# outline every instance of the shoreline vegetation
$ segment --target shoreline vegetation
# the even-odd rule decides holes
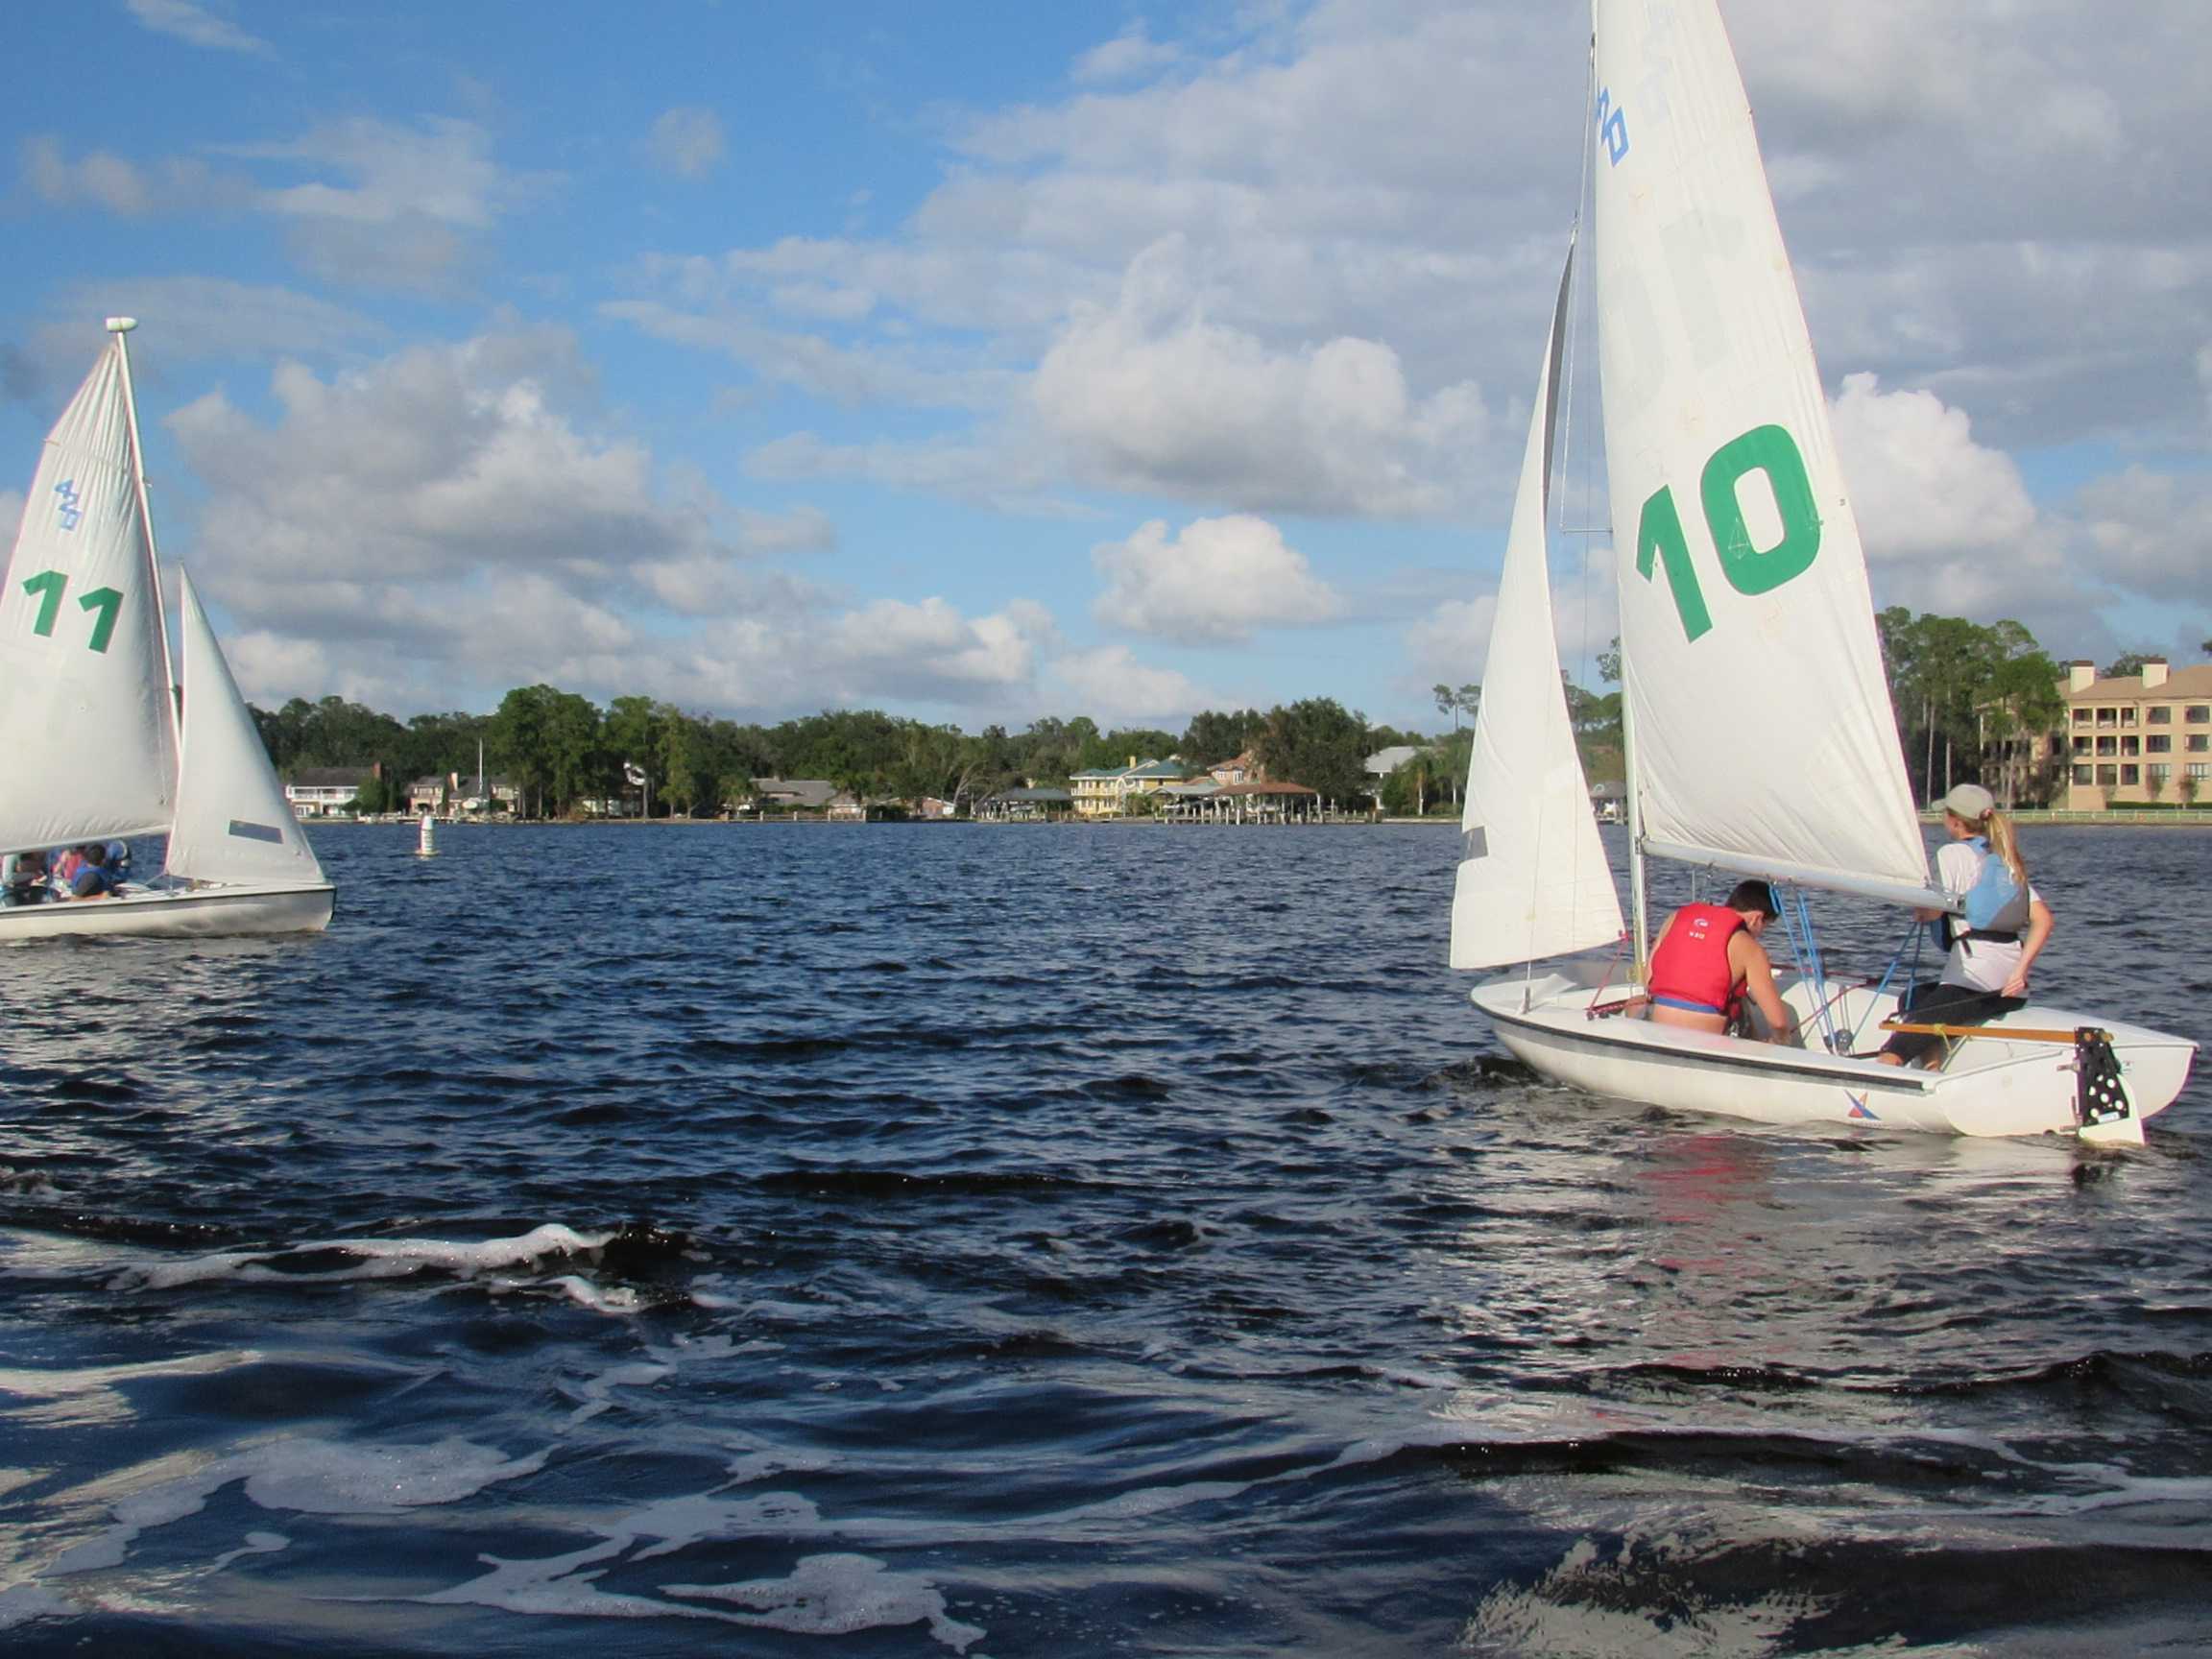
[[[1325,696],[1261,709],[1200,711],[1180,732],[1135,726],[1103,729],[1088,716],[1038,718],[1018,733],[994,723],[978,733],[872,709],[831,709],[769,725],[733,721],[641,696],[616,696],[605,707],[545,684],[511,689],[492,713],[421,713],[404,721],[337,696],[251,710],[280,778],[316,768],[370,773],[349,809],[368,818],[403,810],[414,780],[497,773],[525,821],[607,820],[609,805],[635,802],[638,815],[693,820],[747,816],[757,780],[821,780],[863,805],[946,804],[960,817],[1005,790],[1067,786],[1073,778],[1171,757],[1192,773],[1242,760],[1262,781],[1301,785],[1330,819],[1455,822],[1482,690],[1473,683],[1431,688],[1450,730],[1438,735],[1379,724]],[[2026,803],[2051,798],[2062,773],[2060,744],[2038,744],[2063,718],[2062,669],[2016,621],[1985,625],[1891,608],[1876,616],[1900,741],[1922,802],[1962,779],[1985,781],[2023,822],[2198,822],[2193,779],[2173,802],[2051,817]],[[1623,776],[1621,691],[1590,692],[1562,673],[1569,713],[1590,785],[1618,784]],[[1593,659],[1599,680],[1619,685],[1619,639]],[[1143,816],[1150,797],[1129,794],[1125,809]],[[2118,675],[2143,660],[2131,653],[2104,671]],[[1370,774],[1368,761],[1389,757],[1396,764]]]
[[[1155,815],[1132,814],[1119,817],[991,820],[904,818],[869,820],[878,825],[984,825],[1011,827],[1213,829],[1458,828],[1456,815],[1441,812],[1419,816],[1350,812],[1302,820],[1242,823],[1164,819]],[[566,817],[531,820],[497,815],[459,821],[470,826],[546,828],[634,826],[655,829],[693,827],[813,826],[843,829],[861,820],[830,820],[819,814],[773,814],[768,816],[623,818]],[[2086,810],[2023,808],[2009,815],[2016,824],[2028,827],[2121,827],[2159,829],[2212,829],[2212,806],[2164,809],[2153,807]],[[315,829],[360,824],[413,827],[418,818],[405,813],[315,819]],[[1944,813],[1936,809],[1917,814],[1924,825],[1940,824]],[[439,818],[440,825],[450,827],[456,820]]]

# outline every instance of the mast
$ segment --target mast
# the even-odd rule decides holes
[[[148,592],[155,610],[163,678],[160,697],[178,778],[182,774],[181,733],[177,704],[178,688],[165,614],[155,529],[152,517],[127,343],[127,334],[137,326],[136,319],[129,317],[108,317],[105,326],[113,337],[120,367],[135,493],[141,517],[147,559]]]
[[[1647,978],[1648,955],[1648,924],[1645,852],[1640,805],[1640,778],[1631,698],[1627,694],[1627,647],[1624,634],[1622,648],[1622,712],[1626,801],[1635,977],[1640,984]]]

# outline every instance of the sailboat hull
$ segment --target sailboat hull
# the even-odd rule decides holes
[[[1979,1037],[1963,1042],[1943,1071],[1891,1067],[1815,1048],[1771,1045],[1662,1025],[1618,1014],[1593,1017],[1591,1007],[1621,1000],[1623,987],[1601,988],[1597,974],[1571,962],[1531,978],[1508,977],[1486,982],[1470,993],[1508,1050],[1541,1075],[1593,1093],[1671,1109],[1779,1124],[1824,1122],[1974,1137],[2079,1133],[2075,1051],[2071,1044]],[[2188,1040],[2057,1009],[2031,1005],[1987,1027],[2063,1031],[2089,1024],[2110,1032],[2137,1125],[2173,1102],[2188,1076],[2197,1046]],[[1894,1012],[1894,998],[1831,982],[1824,994],[1839,1028],[1858,1030],[1865,1049],[1880,1045],[1879,1022]],[[1812,982],[1787,979],[1778,987],[1809,1029],[1822,998]],[[2134,1139],[2128,1131],[2095,1139]]]
[[[0,944],[64,937],[133,937],[177,938],[240,936],[323,931],[329,924],[335,897],[331,885],[278,887],[240,885],[134,891],[114,899],[68,901],[0,909]]]

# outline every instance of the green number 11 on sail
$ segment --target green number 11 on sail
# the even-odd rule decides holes
[[[42,637],[52,637],[69,577],[63,571],[48,570],[25,580],[23,589],[40,602],[33,623],[33,632]],[[80,608],[96,615],[87,643],[92,652],[105,654],[108,647],[124,595],[112,587],[89,590],[79,598]]]
[[[1699,484],[1704,517],[1723,576],[1737,592],[1753,597],[1786,584],[1814,565],[1820,543],[1820,523],[1805,464],[1796,443],[1784,426],[1770,423],[1754,428],[1721,445],[1706,462]],[[1638,526],[1636,570],[1648,581],[1657,556],[1687,639],[1694,641],[1712,628],[1712,620],[1671,486],[1663,486],[1645,502]],[[1766,475],[1782,526],[1779,541],[1765,548],[1755,546],[1738,491],[1739,482],[1755,471]]]

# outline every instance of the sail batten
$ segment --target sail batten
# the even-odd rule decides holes
[[[1450,953],[1451,966],[1467,970],[1539,959],[1615,941],[1623,928],[1618,896],[1596,825],[1567,710],[1553,629],[1546,543],[1548,482],[1570,260],[1542,364],[1501,576],[1474,734],[1462,826],[1464,854],[1455,874]]]
[[[1597,0],[1596,256],[1607,465],[1617,546],[1625,703],[1637,735],[1637,809],[1647,844],[1694,848],[1731,866],[1821,870],[1896,890],[1928,890],[1926,854],[1905,773],[1874,627],[1864,557],[1835,450],[1827,408],[1734,58],[1712,1]]]

